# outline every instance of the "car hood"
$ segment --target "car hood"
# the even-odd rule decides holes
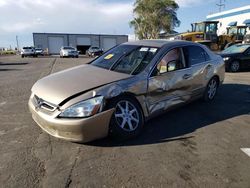
[[[43,78],[37,81],[32,88],[32,93],[36,95],[46,101],[54,104],[59,105],[63,101],[68,98],[72,96],[91,89],[108,84],[112,82],[131,77],[131,75],[129,75],[108,70],[94,66],[90,65],[83,65],[53,74]]]
[[[218,55],[220,55],[222,57],[234,57],[240,55],[240,53],[218,53]]]

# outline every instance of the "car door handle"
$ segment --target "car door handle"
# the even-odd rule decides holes
[[[185,74],[183,77],[183,79],[188,79],[193,75],[189,74]]]

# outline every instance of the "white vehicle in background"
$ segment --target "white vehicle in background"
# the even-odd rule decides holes
[[[68,46],[63,46],[65,47],[61,47],[60,52],[60,57],[64,58],[65,57],[73,57],[77,58],[79,57],[79,53],[76,48]]]
[[[23,47],[21,50],[21,56],[22,58],[30,56],[35,57],[37,57],[37,55],[35,51],[35,48],[33,47]]]
[[[35,53],[38,57],[38,55],[43,56],[44,54],[43,49],[39,48],[35,48]]]

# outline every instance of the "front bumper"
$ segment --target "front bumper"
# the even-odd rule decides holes
[[[63,52],[62,55],[64,57],[75,57],[79,56],[79,53],[75,52]]]
[[[108,135],[110,119],[115,109],[112,109],[102,112],[91,117],[85,118],[74,119],[58,118],[50,114],[45,114],[42,110],[36,109],[31,98],[29,101],[29,107],[31,114],[32,112],[32,117],[37,124],[46,132],[51,135],[55,137],[74,142],[87,142],[105,137]]]
[[[34,56],[35,54],[36,53],[26,52],[21,52],[21,55],[26,56]]]

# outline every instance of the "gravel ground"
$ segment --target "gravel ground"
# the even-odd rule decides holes
[[[250,157],[240,150],[243,148],[250,148],[250,72],[232,73],[227,73],[225,82],[219,91],[216,100],[211,103],[205,103],[201,101],[197,101],[181,108],[172,111],[151,120],[147,123],[143,132],[138,138],[129,141],[115,142],[108,138],[85,144],[79,144],[63,141],[50,136],[42,131],[33,121],[29,112],[27,104],[32,85],[39,79],[49,74],[88,62],[89,58],[69,59],[62,59],[54,57],[32,58],[21,58],[17,56],[5,56],[0,58],[0,183],[0,187],[82,187],[221,187],[250,187]]]

